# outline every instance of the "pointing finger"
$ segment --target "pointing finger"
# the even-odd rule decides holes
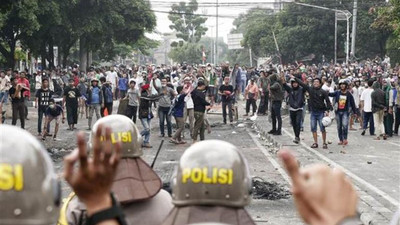
[[[278,154],[282,161],[288,173],[292,180],[293,191],[295,192],[303,186],[303,183],[302,176],[300,175],[298,163],[295,157],[288,150],[284,149],[281,149]]]

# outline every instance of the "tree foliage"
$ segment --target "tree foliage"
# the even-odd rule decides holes
[[[198,42],[208,29],[204,26],[203,26],[207,19],[207,18],[194,14],[198,9],[198,4],[196,0],[192,0],[188,3],[184,2],[180,2],[179,4],[173,4],[170,11],[168,16],[169,20],[173,23],[170,28],[177,31],[177,37],[182,39],[187,42]]]
[[[283,62],[292,62],[296,60],[300,60],[308,56],[314,55],[316,60],[321,61],[323,56],[327,59],[334,59],[335,19],[335,13],[333,12],[289,3],[285,5],[284,9],[278,13],[274,13],[270,10],[266,9],[252,9],[247,13],[240,16],[233,24],[237,26],[231,33],[244,32],[243,46],[253,49],[253,58],[269,56],[281,56]],[[390,33],[370,26],[377,14],[369,13],[370,8],[380,1],[376,0],[369,0],[367,1],[359,1],[357,25],[356,54],[358,58],[374,57],[376,55],[381,55],[385,53],[385,45]],[[328,8],[353,11],[353,0],[343,0],[340,5],[332,1],[305,0],[301,2],[316,5],[323,6]],[[337,50],[338,58],[345,58],[346,27],[346,21],[338,21],[338,46]],[[245,58],[244,56],[248,55],[248,51],[240,50],[234,50],[232,56],[237,56],[236,61]],[[272,34],[275,32],[279,53]],[[350,18],[350,26],[352,21]]]
[[[155,16],[151,9],[149,1],[145,0],[121,0],[117,1],[101,0],[21,0],[15,1],[7,0],[3,0],[0,9],[0,53],[7,59],[7,63],[10,67],[14,66],[13,54],[17,40],[21,43],[24,49],[28,49],[33,55],[42,57],[43,61],[46,59],[53,67],[53,46],[58,46],[62,56],[64,66],[65,66],[71,47],[78,42],[84,52],[92,51],[101,53],[102,51],[107,53],[103,58],[113,59],[115,53],[122,52],[118,50],[112,50],[113,47],[127,45],[132,49],[139,48],[143,50],[147,49],[145,45],[154,46],[154,42],[149,41],[144,35],[145,32],[151,32],[154,28],[156,23]]]

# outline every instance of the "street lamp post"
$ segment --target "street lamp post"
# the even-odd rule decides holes
[[[316,8],[324,10],[333,11],[335,12],[335,57],[335,64],[337,60],[337,52],[336,54],[337,48],[337,21],[340,20],[345,20],[347,21],[346,50],[346,64],[348,64],[349,58],[349,45],[350,39],[349,34],[350,36],[349,27],[349,20],[352,16],[352,15],[349,11],[345,10],[332,9],[330,8],[319,6],[302,3],[297,2],[293,2],[291,3],[308,7]],[[344,14],[345,18],[346,19],[340,19],[340,15],[343,16]]]

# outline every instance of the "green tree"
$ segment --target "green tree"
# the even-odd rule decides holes
[[[16,1],[6,0],[0,4],[0,52],[5,59],[7,67],[14,68],[15,64],[15,52],[17,43],[20,39],[22,35],[30,35],[34,32],[39,29],[40,25],[37,18],[37,15],[39,11],[38,4],[38,0],[32,0]]]
[[[178,46],[171,49],[171,50],[168,54],[169,57],[176,62],[177,62],[181,63],[185,61],[187,62],[200,64],[202,61],[202,47],[200,44],[196,43],[185,43],[181,46]]]
[[[169,20],[174,24],[169,26],[170,28],[177,31],[177,37],[182,39],[187,42],[198,42],[208,29],[204,26],[203,26],[207,19],[207,18],[194,14],[198,9],[198,4],[196,0],[192,0],[188,3],[184,2],[180,2],[179,4],[173,4],[170,11],[168,16]]]

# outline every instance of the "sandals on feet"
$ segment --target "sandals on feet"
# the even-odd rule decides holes
[[[318,148],[318,144],[317,143],[313,143],[311,146],[311,148]]]
[[[323,149],[328,149],[328,147],[327,143],[323,143]]]

